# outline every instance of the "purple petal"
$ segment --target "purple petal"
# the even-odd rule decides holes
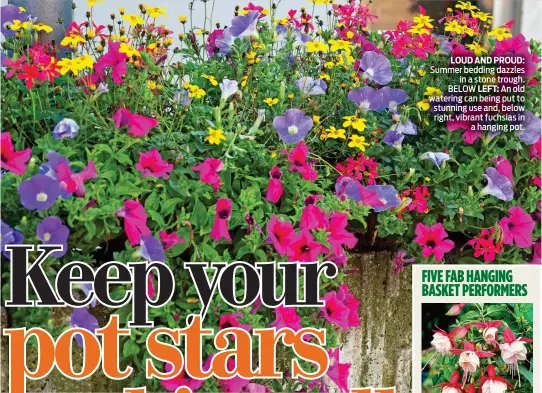
[[[364,72],[364,76],[377,83],[381,85],[385,85],[391,82],[393,75],[391,68],[391,64],[387,57],[381,54],[374,51],[370,51],[363,54],[360,64]]]
[[[512,185],[507,177],[501,174],[495,168],[491,167],[486,169],[486,174],[483,175],[486,180],[487,180],[488,184],[481,192],[482,195],[486,195],[488,194],[507,202],[513,200],[513,194]]]

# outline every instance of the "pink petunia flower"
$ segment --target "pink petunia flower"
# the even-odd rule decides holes
[[[266,242],[272,244],[274,247],[276,252],[280,255],[287,256],[290,252],[290,248],[293,242],[296,240],[297,236],[291,223],[287,221],[282,221],[278,219],[274,214],[268,222],[266,229],[267,229],[267,236]]]
[[[108,52],[102,56],[99,59],[94,66],[95,72],[103,77],[106,68],[112,68],[112,72],[111,74],[114,84],[122,84],[124,80],[123,78],[127,73],[127,63],[128,57],[126,54],[119,51],[120,47],[120,42],[109,41],[108,46]]]
[[[413,241],[423,247],[422,255],[424,258],[428,258],[432,255],[434,255],[436,262],[440,261],[444,256],[444,254],[450,251],[454,248],[454,242],[448,239],[444,240],[448,236],[442,224],[438,223],[428,227],[422,223],[418,223],[415,231],[416,237]]]
[[[330,361],[330,365],[327,372],[326,376],[337,385],[341,393],[345,393],[349,391],[348,384],[349,372],[351,365],[350,363],[340,363],[339,354],[339,348],[328,350],[329,357]]]
[[[535,223],[529,214],[525,213],[521,207],[515,206],[508,209],[509,216],[501,219],[498,224],[503,233],[504,239],[504,244],[511,245],[515,243],[518,248],[528,248],[532,246],[532,233],[535,227]]]
[[[222,314],[219,320],[219,329],[221,330],[234,327],[235,328],[240,328],[247,331],[251,331],[251,325],[245,324],[240,323],[237,319],[244,315],[240,312],[236,313]]]
[[[348,218],[347,214],[339,212],[333,212],[328,223],[326,231],[328,234],[328,241],[331,247],[331,251],[337,257],[345,257],[346,255],[343,248],[345,245],[348,249],[352,249],[357,243],[358,239],[351,233],[346,230],[348,223]]]
[[[123,126],[127,126],[128,130],[128,134],[137,137],[144,137],[149,133],[151,129],[159,125],[159,122],[153,118],[131,113],[130,111],[125,108],[119,108],[115,113],[112,118],[114,120],[114,124],[117,129]]]
[[[349,289],[347,284],[340,284],[337,293],[337,298],[341,300],[346,307],[347,307],[349,311],[348,318],[348,328],[356,327],[361,325],[360,318],[358,312],[360,301],[356,299]]]
[[[169,234],[165,231],[161,231],[159,234],[161,240],[164,245],[164,250],[168,250],[176,244],[181,243],[185,243],[184,239],[182,239],[176,232]]]
[[[2,132],[0,135],[0,150],[1,157],[0,164],[0,168],[10,171],[17,175],[23,175],[27,169],[26,164],[30,160],[32,153],[32,148],[27,148],[24,150],[16,152],[14,149],[10,134],[9,132]]]
[[[213,187],[214,192],[218,192],[220,187],[220,178],[218,172],[222,171],[224,168],[223,162],[219,159],[213,158],[207,158],[201,163],[193,167],[192,166],[192,170],[199,173],[200,177],[200,181],[210,185]]]
[[[283,175],[279,167],[276,166],[271,169],[270,174],[270,179],[267,186],[266,201],[273,202],[271,203],[277,204],[281,197],[283,193],[283,187],[281,179]]]
[[[326,228],[328,225],[328,220],[327,213],[316,205],[317,201],[323,199],[320,195],[305,197],[305,207],[302,212],[299,226],[301,230],[309,230]]]
[[[312,181],[316,180],[317,176],[317,172],[313,169],[314,165],[314,161],[307,162],[308,148],[302,140],[296,147],[291,150],[287,157],[292,164],[289,169],[291,171],[300,173],[303,179],[307,180]]]
[[[274,309],[276,317],[275,321],[270,324],[269,327],[274,327],[278,330],[285,327],[289,328],[295,331],[297,331],[302,328],[300,316],[297,314],[296,307],[287,307],[280,305]]]
[[[244,387],[246,387],[250,382],[250,380],[243,378],[239,376],[235,376],[229,379],[220,380],[220,384],[221,386],[222,392],[237,393],[242,392]],[[236,365],[234,358],[230,357],[227,362],[227,369],[230,373],[235,369]]]
[[[116,211],[116,216],[124,218],[124,226],[125,232],[132,247],[140,243],[141,236],[147,236],[152,234],[146,223],[147,219],[147,215],[143,206],[138,201],[132,200],[124,201],[124,207]]]
[[[222,239],[224,239],[228,241],[232,240],[229,233],[228,228],[228,222],[231,217],[232,211],[232,203],[230,199],[224,198],[219,198],[217,202],[215,215],[215,219],[210,235],[211,238],[218,242]]]
[[[513,168],[511,163],[505,158],[501,156],[496,156],[492,159],[498,172],[509,180],[512,185],[514,185],[513,172]]]
[[[326,305],[320,309],[325,319],[330,323],[335,324],[339,326],[345,331],[347,331],[349,327],[349,318],[350,310],[343,302],[344,298],[344,294],[343,292],[339,298],[338,292],[332,291],[326,294],[323,299]]]
[[[322,254],[327,253],[328,249],[322,244],[314,240],[313,235],[308,230],[302,230],[301,232],[291,244],[289,248],[289,252],[288,257],[291,262],[311,262],[318,261],[318,257]]]
[[[159,152],[155,147],[149,151],[144,153],[139,152],[140,158],[139,162],[134,167],[141,172],[143,177],[149,177],[149,176],[157,178],[162,177],[168,180],[169,174],[173,169],[173,164],[169,164],[167,161],[163,160]]]
[[[97,175],[96,168],[93,161],[91,159],[85,168],[81,172],[75,173],[73,172],[68,164],[64,162],[60,163],[55,169],[56,169],[61,188],[68,193],[74,193],[80,197],[84,197],[86,192],[84,185],[85,180],[96,179]]]

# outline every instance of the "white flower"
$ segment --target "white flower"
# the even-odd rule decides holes
[[[496,342],[497,335],[498,329],[495,327],[484,328],[483,335],[484,339],[487,344],[492,344]]]
[[[479,357],[477,356],[475,352],[471,351],[465,351],[461,353],[459,360],[459,364],[462,369],[466,372],[472,372],[472,373],[476,372],[477,368],[479,367],[480,363]]]
[[[499,345],[501,351],[501,355],[503,360],[506,364],[515,364],[519,361],[522,361],[526,359],[527,351],[525,347],[525,342],[517,340],[510,343],[505,343]]]
[[[451,341],[446,335],[439,332],[436,332],[433,337],[431,344],[435,349],[437,352],[443,355],[448,355],[451,353],[452,345]]]
[[[234,80],[233,81],[226,78],[224,78],[222,82],[222,83],[219,84],[222,94],[220,99],[225,101],[234,94],[238,91],[238,82]]]
[[[507,389],[507,385],[504,383],[500,381],[489,379],[482,386],[482,393],[505,393]]]
[[[445,387],[442,389],[442,393],[461,393],[463,392],[459,389],[455,387]]]

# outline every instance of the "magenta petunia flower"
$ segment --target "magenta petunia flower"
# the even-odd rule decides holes
[[[513,172],[513,167],[511,163],[505,158],[501,156],[496,156],[492,159],[498,172],[509,180],[512,185],[514,185]]]
[[[415,231],[416,237],[413,241],[423,247],[422,256],[425,258],[429,258],[433,254],[438,263],[444,256],[444,254],[450,252],[454,247],[454,241],[445,238],[448,236],[442,224],[440,222],[429,227],[420,222],[419,222],[416,227]]]
[[[123,78],[127,73],[127,64],[128,56],[124,53],[120,53],[120,42],[109,41],[108,46],[108,52],[100,57],[94,66],[94,69],[99,76],[103,79],[105,76],[105,69],[109,68],[113,69],[111,75],[114,83],[119,85],[123,83],[124,79]]]
[[[267,186],[266,201],[273,202],[271,203],[277,204],[281,197],[283,193],[283,187],[281,179],[283,175],[279,167],[276,166],[271,169],[270,174],[270,179]]]
[[[515,243],[518,248],[528,248],[532,246],[533,242],[532,235],[535,225],[534,221],[529,214],[525,213],[523,209],[517,205],[508,209],[509,216],[501,219],[498,224],[503,233],[504,239],[504,244],[511,245]]]
[[[173,169],[173,164],[169,164],[167,161],[163,160],[159,152],[155,147],[149,151],[144,153],[139,152],[140,158],[139,162],[134,167],[141,172],[143,177],[149,177],[149,176],[157,178],[162,177],[168,180],[169,174]]]
[[[290,248],[293,242],[297,236],[291,223],[287,221],[282,221],[278,219],[274,214],[268,222],[267,227],[267,236],[266,242],[273,245],[277,253],[284,256],[290,254]]]
[[[391,82],[393,75],[391,68],[391,64],[385,55],[378,53],[374,51],[370,51],[364,53],[361,59],[360,64],[360,68],[364,71],[362,76],[371,80],[381,85],[386,85]]]
[[[314,165],[314,161],[310,162],[307,162],[308,148],[302,140],[295,148],[294,147],[288,155],[288,159],[292,164],[289,168],[290,171],[297,171],[306,180],[312,181],[316,180],[318,173],[313,169]]]
[[[345,246],[349,249],[353,248],[357,243],[357,238],[351,233],[347,231],[348,221],[348,217],[346,213],[338,212],[333,212],[330,219],[327,227],[328,237],[328,241],[331,247],[331,251],[335,254],[336,257],[346,256],[343,247]]]
[[[71,326],[77,328],[81,328],[89,331],[95,335],[95,330],[99,328],[99,324],[96,318],[85,308],[75,308],[72,313],[70,319]],[[83,343],[83,337],[79,334],[74,336],[79,347],[84,348]]]
[[[224,29],[214,29],[209,35],[205,48],[209,56],[209,57],[213,57],[214,55],[220,51],[220,50],[217,45],[217,39],[224,36]]]
[[[305,115],[304,112],[298,109],[290,109],[285,112],[284,116],[278,116],[274,118],[273,125],[281,140],[288,144],[294,144],[302,141],[313,127],[313,121],[311,117]]]
[[[153,118],[131,113],[130,111],[125,108],[119,108],[115,113],[112,118],[114,122],[115,127],[119,128],[123,126],[127,126],[128,130],[128,134],[137,137],[144,137],[149,133],[151,129],[159,125],[159,122]]]
[[[327,213],[322,209],[316,205],[316,202],[323,198],[319,196],[310,196],[305,199],[305,203],[306,205],[302,212],[299,227],[301,230],[305,230],[309,231],[315,229],[320,229],[327,228],[329,222]]]
[[[159,234],[161,240],[164,245],[164,250],[167,250],[166,251],[172,247],[176,244],[181,243],[185,243],[185,240],[181,238],[178,234],[174,232],[170,234],[162,230]]]
[[[161,385],[168,391],[174,392],[180,387],[187,387],[193,391],[200,389],[204,382],[204,380],[200,380],[194,379],[187,374],[184,367],[179,374],[173,378],[161,381]],[[164,366],[164,372],[169,373],[173,370],[173,366],[170,363],[166,362]],[[212,354],[205,363],[202,370],[208,370],[212,359]]]
[[[218,242],[222,239],[224,239],[228,241],[232,240],[229,233],[228,228],[228,222],[231,217],[232,211],[232,203],[230,199],[224,198],[218,198],[216,206],[215,219],[210,235],[211,238]]]
[[[285,327],[297,331],[302,328],[301,319],[299,315],[297,314],[296,307],[287,307],[280,305],[273,310],[276,316],[275,321],[270,324],[269,327],[274,327],[278,330]]]
[[[339,178],[335,185],[336,195],[343,200],[349,198],[358,203],[371,206],[376,212],[376,208],[380,211],[385,209],[386,205],[386,201],[381,199],[376,189],[372,190],[367,187],[362,186],[360,182],[348,176],[344,176]]]
[[[62,223],[62,222],[58,217],[52,216],[43,219],[40,224],[38,224],[36,232],[37,236],[42,242],[42,244],[63,245],[63,251],[54,251],[51,255],[57,258],[59,258],[65,255],[67,251],[68,239],[70,232],[68,227]]]
[[[223,162],[219,159],[213,158],[206,158],[202,163],[192,167],[192,170],[200,173],[200,181],[211,185],[214,191],[218,193],[220,186],[220,178],[218,172],[222,171],[224,168]]]
[[[84,184],[86,180],[98,178],[94,163],[91,159],[85,168],[80,172],[76,173],[71,170],[69,164],[62,162],[54,168],[56,171],[60,185],[64,193],[71,194],[75,193],[78,197],[84,197],[86,192]]]
[[[325,306],[320,309],[325,319],[330,323],[335,324],[341,327],[344,331],[348,330],[349,325],[348,323],[348,319],[350,311],[349,309],[335,291],[331,291],[326,294],[323,299],[325,302]]]
[[[29,179],[20,183],[18,187],[18,192],[20,196],[20,202],[22,206],[30,210],[44,210],[53,206],[60,195],[60,183],[56,180],[43,174],[36,174]]]
[[[16,152],[13,146],[12,140],[9,132],[2,132],[0,135],[0,151],[1,157],[0,164],[0,168],[12,172],[17,175],[23,175],[26,171],[27,167],[26,165],[32,155],[32,148],[27,148],[24,150]]]
[[[328,350],[329,357],[330,361],[330,365],[327,372],[326,376],[337,385],[341,393],[345,393],[349,392],[348,384],[348,380],[350,373],[351,363],[340,363],[339,356],[339,348]]]
[[[221,386],[222,392],[229,393],[237,393],[242,392],[244,387],[245,387],[249,384],[250,380],[243,378],[239,376],[235,376],[229,379],[220,380],[220,384]],[[236,366],[236,362],[234,358],[230,357],[227,362],[226,368],[230,373],[234,370]]]
[[[219,329],[221,330],[234,327],[235,328],[240,328],[250,332],[252,328],[250,324],[243,324],[238,321],[238,317],[239,318],[243,317],[243,313],[239,312],[238,313],[222,314],[219,320]]]
[[[340,284],[337,293],[337,298],[342,301],[344,305],[348,308],[349,312],[348,317],[348,328],[356,327],[361,325],[361,321],[358,312],[360,301],[355,298],[348,288],[347,284]]]
[[[319,242],[315,241],[312,234],[307,230],[302,230],[301,232],[292,243],[289,249],[288,257],[291,262],[311,262],[318,261],[318,257],[322,254],[327,253],[328,249],[324,245]]]
[[[124,218],[124,230],[132,247],[136,245],[140,244],[141,236],[147,236],[152,234],[146,223],[147,219],[147,215],[143,206],[138,201],[132,200],[124,201],[124,207],[116,211],[116,216]]]

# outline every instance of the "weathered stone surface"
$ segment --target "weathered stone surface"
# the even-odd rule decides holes
[[[362,325],[348,332],[343,339],[344,343],[341,350],[340,361],[351,363],[349,383],[349,387],[387,387],[396,386],[398,393],[411,393],[411,344],[412,312],[411,275],[409,266],[398,276],[393,275],[392,256],[388,251],[353,255],[349,260],[349,266],[360,270],[348,276],[347,282],[350,289],[361,302],[359,311]]]

